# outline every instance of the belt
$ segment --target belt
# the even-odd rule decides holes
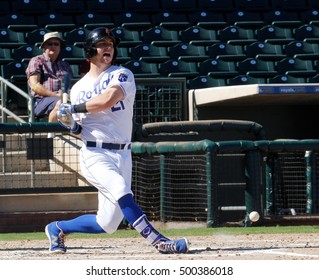
[[[102,143],[100,144],[96,142],[92,141],[86,141],[86,146],[89,147],[100,147],[104,149],[115,150],[120,150],[127,149],[127,150],[131,149],[131,144],[124,144],[106,143]]]

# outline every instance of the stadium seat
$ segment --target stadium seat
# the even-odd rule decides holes
[[[141,32],[141,35],[143,43],[156,45],[157,46],[163,46],[167,47],[175,45],[181,42],[181,41],[179,37],[178,31],[174,30],[169,30],[159,26],[156,26]]]
[[[190,26],[187,16],[185,13],[177,13],[169,11],[160,11],[162,12],[155,13],[151,15],[151,21],[153,26],[159,26],[163,27],[167,29],[178,30],[182,30]]]
[[[43,53],[43,50],[39,48],[34,45],[26,45],[22,46],[18,47],[20,48],[13,49],[12,56],[16,62],[25,62],[27,63],[30,59],[31,58],[35,56]]]
[[[255,37],[255,33],[253,29],[248,29],[232,25],[220,30],[218,30],[218,34],[220,41],[225,42],[232,44],[239,45],[247,45],[257,41]]]
[[[121,65],[131,70],[136,78],[144,78],[159,77],[160,75],[158,71],[158,68],[157,63],[149,63],[144,61],[136,60],[131,60]]]
[[[311,24],[305,24],[295,29],[294,32],[295,40],[301,41],[303,40],[309,42],[315,43],[319,43],[319,26],[318,26]]]
[[[195,0],[161,0],[161,6],[163,10],[179,12],[180,13],[186,13],[191,12],[197,10],[197,1]]]
[[[116,62],[119,64],[123,64],[127,62],[132,59],[129,52],[129,48],[125,47],[118,47],[117,49],[117,53]]]
[[[152,13],[152,14],[155,13],[162,11],[161,10],[160,0],[151,0],[153,1],[145,0],[125,0],[124,3],[124,7],[126,11],[136,12],[147,13],[147,14]]]
[[[261,28],[256,30],[256,37],[258,41],[265,41],[269,43],[276,44],[287,44],[295,40],[291,29],[289,28],[284,28],[273,25],[266,25]]]
[[[102,0],[88,0],[86,2],[88,9],[89,12],[98,13],[105,15],[121,13],[124,11],[124,7],[122,1],[106,0],[100,1]]]
[[[8,28],[15,31],[22,32],[26,32],[31,31],[37,28],[37,23],[36,25],[35,17],[32,15],[25,15],[18,13],[9,13],[5,15],[0,15],[0,26],[6,28]]]
[[[114,20],[112,16],[110,15],[104,15],[94,12],[88,11],[90,12],[83,13],[75,16],[75,21],[77,25],[77,28],[83,27],[89,30],[91,30],[97,27],[107,27],[111,29],[115,27]]]
[[[15,60],[12,57],[11,48],[0,48],[0,65],[5,64],[7,64]]]
[[[21,0],[12,0],[14,1],[10,1],[12,5],[12,11],[18,13],[25,15],[42,15],[48,12],[49,8],[48,3],[46,0],[27,0],[29,1]]]
[[[237,45],[233,45],[229,43],[227,43],[219,42],[207,47],[207,55],[211,58],[219,58],[226,61],[240,61],[246,58],[246,54],[245,56],[243,49],[243,46]]]
[[[313,22],[319,22],[319,7],[318,7],[316,8],[315,8],[303,11],[300,11],[300,18],[303,23],[307,24],[311,24]]]
[[[293,11],[299,12],[300,11],[309,9],[311,7],[308,5],[308,1],[302,0],[297,1],[295,0],[272,0],[270,1],[273,9],[280,9],[284,10]]]
[[[56,13],[61,13],[75,16],[74,15],[82,13],[87,10],[86,9],[85,2],[87,2],[88,1],[80,0],[49,0],[48,2],[50,11]]]
[[[191,26],[179,32],[179,37],[183,43],[189,43],[193,45],[202,46],[209,46],[220,41],[217,38],[217,33],[215,30],[211,30],[203,28],[199,26]]]
[[[11,0],[10,2],[8,1],[5,1],[1,2],[0,16],[10,14],[11,12],[11,8],[10,4]]]
[[[30,32],[27,32],[26,35],[25,40],[27,44],[32,45],[39,45],[42,43],[44,35],[49,32],[50,32],[50,30],[46,28],[38,28]]]
[[[60,54],[63,59],[64,60],[70,63],[74,64],[78,64],[82,63],[85,58],[85,56],[83,48],[76,45],[68,44],[64,46],[65,47],[61,50],[61,54]]]
[[[131,48],[130,54],[132,58],[132,59],[137,60],[146,61],[144,62],[160,63],[164,62],[170,59],[167,52],[167,48],[163,46],[159,47],[160,46],[155,46],[151,44],[141,44],[133,48]]]
[[[27,88],[27,80],[25,72],[26,66],[27,65],[18,61],[14,61],[7,64],[1,65],[1,76],[8,80],[20,88],[24,90]]]
[[[125,28],[121,27],[116,27],[112,29],[111,28],[112,33],[116,36],[121,39],[120,45],[118,46],[125,47],[134,47],[142,43],[140,32],[136,30],[129,30]]]
[[[226,14],[226,19],[229,25],[234,25],[239,26],[245,28],[259,28],[264,25],[264,23],[261,14],[256,12],[250,12],[243,10],[236,10],[235,12],[229,13]]]
[[[38,23],[38,27],[43,28],[45,28],[56,31],[65,32],[69,31],[76,28],[76,26],[72,16],[70,15],[64,15],[64,14],[49,12],[51,13],[45,13],[47,14],[37,16]]]
[[[275,65],[273,61],[265,61],[260,59],[252,58],[248,58],[244,60],[239,62],[238,61],[237,68],[240,75],[248,75],[252,77],[256,77],[267,78],[276,76],[278,73],[275,69]]]
[[[266,25],[270,25],[271,24],[283,27],[295,27],[301,24],[303,24],[302,23],[299,18],[299,14],[296,12],[292,11],[288,11],[272,9],[268,12],[263,14],[263,18]]]
[[[239,75],[239,73],[236,66],[236,62],[232,61],[225,61],[221,59],[217,58],[215,59],[208,59],[198,64],[199,74],[203,76],[208,76],[216,78],[221,78],[225,79]]]
[[[217,13],[224,12],[231,12],[235,10],[236,8],[233,1],[231,0],[217,0],[213,1],[209,0],[200,0],[202,1],[198,1],[198,6],[200,10],[206,10],[214,12],[219,12]]]
[[[86,28],[80,27],[81,28],[76,28],[66,32],[64,38],[69,45],[76,44],[79,46],[83,45],[87,34],[91,31]]]
[[[277,76],[270,78],[267,79],[267,83],[272,84],[283,84],[290,83],[288,84],[295,83],[305,83],[307,81],[306,78],[302,77],[296,77],[288,75],[277,75]]]
[[[284,53],[289,57],[299,58],[302,59],[315,60],[319,59],[319,44],[317,43],[313,43],[301,41],[295,41],[283,46]]]
[[[199,74],[197,68],[197,66],[195,62],[187,62],[180,60],[171,59],[167,61],[159,64],[159,71],[162,76],[167,77],[184,77],[188,79],[192,79],[198,76]]]
[[[296,58],[286,58],[282,60],[277,62],[276,63],[276,70],[277,70],[279,74],[292,75],[290,76],[301,77],[309,77],[314,76],[317,72],[318,71],[314,70],[314,65],[312,61],[310,60],[304,60]]]
[[[151,17],[147,14],[138,13],[130,12],[125,12],[114,16],[114,19],[115,25],[124,27],[124,28],[132,30],[137,30],[139,31],[147,29],[151,27],[152,26],[150,18]]]
[[[236,0],[235,3],[237,10],[243,10],[253,12],[260,12],[264,13],[272,9],[272,7],[269,2],[268,0],[260,0],[256,1],[248,0]]]
[[[226,18],[225,20],[224,14],[220,13],[214,13],[206,10],[202,10],[200,11],[194,11],[190,13],[189,12],[188,18],[191,26],[196,25],[200,27],[206,28],[209,29],[221,29],[226,27],[227,25]]]
[[[264,60],[278,61],[284,59],[287,55],[283,54],[283,50],[281,45],[272,44],[267,42],[261,41],[257,42],[255,42],[249,45],[245,46],[245,53],[248,58],[256,58]]]
[[[319,83],[319,74],[316,74],[315,76],[307,78],[307,82],[310,83]]]
[[[208,76],[199,76],[193,79],[189,80],[188,81],[188,89],[198,89],[212,87],[216,87],[225,86],[226,84],[225,80],[223,79],[215,78]]]
[[[168,48],[168,55],[169,55],[171,59],[177,59],[185,61],[201,62],[209,58],[206,54],[206,51],[204,46],[198,46],[187,43],[179,43],[179,44],[169,47]]]
[[[3,48],[17,48],[21,46],[26,44],[23,32],[14,31],[8,28],[1,28],[0,31],[0,47]]]
[[[233,78],[227,79],[226,83],[228,86],[239,85],[256,84],[265,84],[266,82],[267,81],[263,78],[257,77],[259,78],[249,76],[247,75],[239,75]]]

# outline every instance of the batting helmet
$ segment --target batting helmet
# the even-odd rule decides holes
[[[111,38],[113,42],[114,46],[114,51],[113,62],[116,58],[117,53],[116,48],[120,43],[120,39],[114,36],[110,29],[102,27],[98,27],[89,32],[89,33],[86,38],[84,45],[84,51],[87,58],[91,58],[97,54],[97,50],[95,46],[94,45],[99,41],[105,38]]]

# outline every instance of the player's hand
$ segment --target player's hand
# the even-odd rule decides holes
[[[75,127],[76,123],[72,116],[72,114],[64,110],[60,110],[60,106],[59,109],[57,113],[57,118],[60,125],[70,130],[71,130]]]
[[[60,104],[60,105],[58,110],[62,112],[64,112],[71,115],[73,113],[75,113],[74,109],[74,105],[72,105],[67,103],[64,103]]]

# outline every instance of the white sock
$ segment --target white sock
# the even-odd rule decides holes
[[[133,227],[146,239],[153,244],[157,242],[159,238],[163,238],[168,239],[166,238],[154,229],[154,228],[147,219],[145,214],[140,217],[133,223]]]

